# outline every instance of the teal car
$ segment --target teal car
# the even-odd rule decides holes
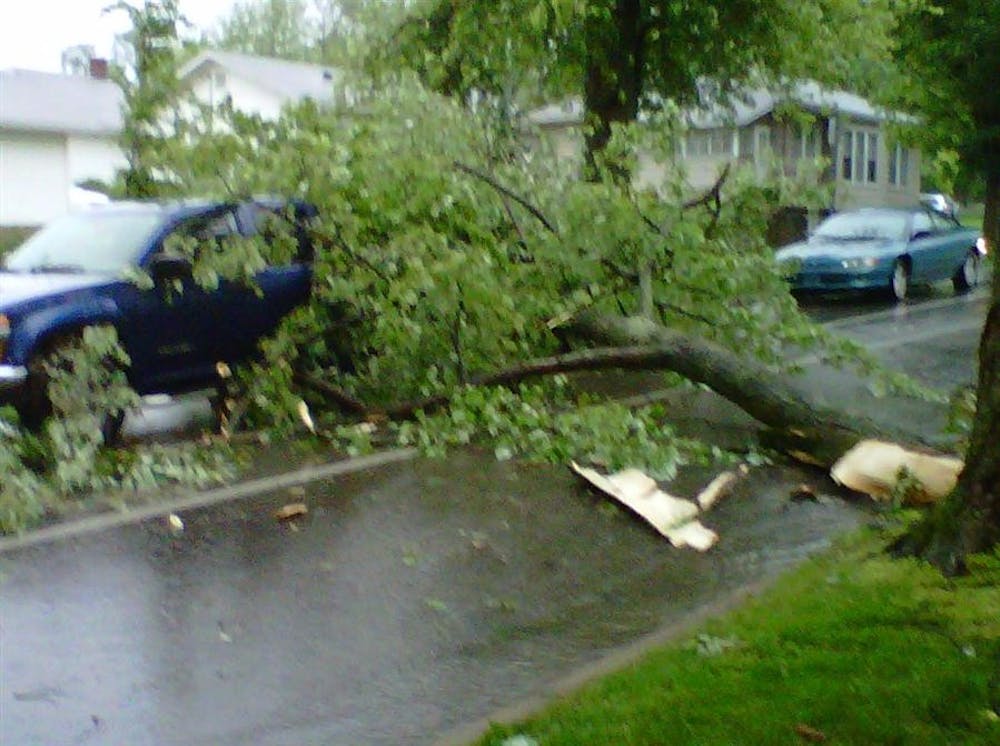
[[[793,292],[826,292],[856,290],[883,291],[900,301],[906,298],[912,284],[926,284],[951,279],[957,292],[964,292],[980,284],[987,244],[978,231],[963,227],[953,217],[921,206],[908,209],[874,208],[836,213],[822,222],[807,240],[783,247],[776,252],[777,261],[786,269]]]

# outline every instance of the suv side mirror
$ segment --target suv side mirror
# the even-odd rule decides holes
[[[148,269],[155,283],[160,283],[186,279],[192,277],[192,264],[188,258],[175,254],[160,253],[151,258]]]

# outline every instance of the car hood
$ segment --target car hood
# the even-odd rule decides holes
[[[833,241],[815,238],[811,240],[789,245],[778,250],[775,255],[779,261],[800,260],[826,257],[838,259],[860,258],[874,256],[887,252],[897,243],[890,239],[880,239],[845,241]]]
[[[103,275],[81,274],[43,273],[36,274],[26,273],[13,273],[0,270],[0,311],[8,310],[23,302],[84,288],[92,287],[106,283],[108,278]]]

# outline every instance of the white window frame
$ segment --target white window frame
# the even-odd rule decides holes
[[[857,184],[866,184],[873,185],[878,183],[881,170],[879,154],[879,132],[872,130],[848,127],[844,129],[840,141],[841,146],[839,175],[842,180]],[[850,174],[845,176],[844,169],[846,159],[850,159]],[[874,164],[874,173],[868,168]]]
[[[888,183],[892,186],[900,188],[907,188],[909,179],[909,149],[901,144],[897,143],[889,150],[888,179]]]

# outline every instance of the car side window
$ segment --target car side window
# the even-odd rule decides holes
[[[239,235],[239,228],[235,213],[228,209],[221,212],[214,212],[188,219],[174,228],[164,241],[159,252],[168,255],[180,253],[191,259],[196,259],[207,251],[221,250],[223,240],[229,237]]]
[[[947,215],[935,212],[930,214],[935,233],[945,233],[953,227],[954,223]]]
[[[227,237],[240,234],[235,214],[230,209],[223,212],[194,219],[180,226],[174,233],[184,236],[192,237],[200,241],[211,241],[218,242]]]
[[[298,207],[294,208],[294,220],[290,220],[284,212],[258,205],[254,213],[254,230],[266,240],[273,240],[280,235],[291,235],[295,243],[295,261],[299,263],[310,263],[314,257],[314,246],[306,224],[306,217]]]

